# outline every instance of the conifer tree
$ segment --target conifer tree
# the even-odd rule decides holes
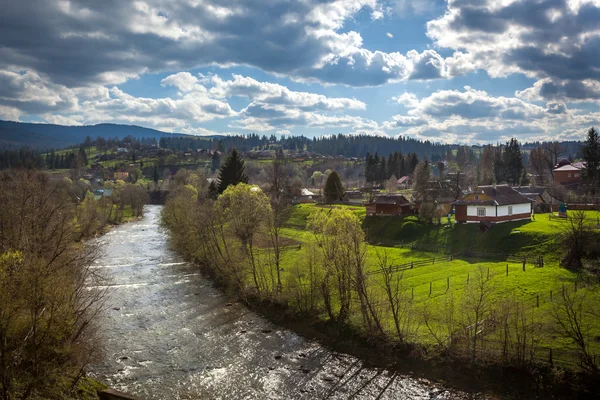
[[[222,194],[229,185],[236,185],[239,183],[248,183],[249,180],[245,170],[244,162],[239,153],[236,149],[233,149],[231,153],[220,167],[218,192]]]
[[[588,182],[594,191],[597,187],[600,176],[600,139],[597,131],[592,126],[589,130],[585,141],[581,148],[584,161],[586,162],[585,177]]]
[[[332,171],[329,175],[325,184],[324,193],[325,201],[329,203],[331,202],[342,201],[344,198],[345,191],[342,184],[340,175],[336,171]]]

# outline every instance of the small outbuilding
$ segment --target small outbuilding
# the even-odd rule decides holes
[[[378,195],[380,196],[375,196],[372,202],[366,205],[366,214],[371,216],[376,215],[388,216],[412,214],[414,209],[414,204],[404,195]]]
[[[313,196],[315,196],[315,194],[309,190],[305,188],[304,187],[301,191],[300,195],[297,199],[298,203],[309,203],[313,202]]]

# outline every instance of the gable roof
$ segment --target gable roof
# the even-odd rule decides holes
[[[524,195],[541,195],[545,191],[547,190],[543,187],[542,187],[520,186],[522,187],[514,187],[513,189]]]
[[[379,195],[381,196],[376,196],[373,201],[372,204],[386,204],[401,205],[405,205],[412,204],[412,203],[406,196],[402,195]]]
[[[307,189],[306,188],[302,188],[304,189],[301,189],[301,196],[314,196],[315,194]]]
[[[579,171],[582,169],[572,165],[564,165],[564,166],[554,169],[554,172],[559,171]]]
[[[492,200],[460,200],[453,203],[453,204],[464,205],[462,204],[471,205],[505,205],[529,203],[533,201],[513,188],[507,185],[488,185],[486,186],[481,186],[477,187],[473,194],[483,194]]]
[[[397,180],[397,184],[409,183],[407,182],[411,179],[410,176],[405,176],[401,177],[401,178]]]

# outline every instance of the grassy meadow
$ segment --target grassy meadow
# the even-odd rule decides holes
[[[467,297],[481,274],[485,276],[489,290],[488,303],[497,305],[508,300],[519,303],[533,316],[540,330],[536,350],[536,357],[546,359],[550,348],[554,352],[554,362],[575,365],[576,356],[568,339],[551,329],[553,303],[564,288],[582,293],[588,290],[585,285],[586,277],[561,267],[559,263],[562,251],[557,237],[565,220],[550,219],[548,214],[539,214],[534,221],[510,222],[496,225],[486,233],[480,233],[477,224],[469,225],[447,224],[447,217],[441,225],[424,223],[415,217],[365,217],[365,207],[357,206],[334,205],[349,209],[361,219],[369,244],[366,250],[369,286],[372,295],[385,307],[383,283],[378,262],[384,253],[391,264],[398,265],[429,260],[428,264],[405,268],[401,273],[403,297],[421,314],[433,314],[427,324],[421,319],[414,319],[410,328],[411,340],[424,344],[433,344],[436,338],[430,333],[437,328],[443,330],[441,318],[448,313],[459,314],[461,301]],[[306,227],[309,216],[315,211],[332,207],[313,204],[300,204],[292,209],[282,234],[292,243],[284,249],[282,257],[282,280],[289,283],[315,251],[315,237]],[[595,225],[600,213],[590,211],[586,214]],[[600,324],[592,323],[593,334],[600,338]],[[541,255],[544,261],[543,267],[535,264]],[[388,317],[385,321],[391,331],[393,321]],[[597,340],[594,345],[600,350],[600,344]],[[523,268],[523,256],[527,260]],[[491,335],[490,341],[498,339]],[[358,314],[352,318],[360,319]]]

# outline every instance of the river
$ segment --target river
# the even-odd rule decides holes
[[[167,238],[158,225],[160,206],[147,206],[144,218],[115,228],[99,239],[102,254],[93,267],[109,276],[111,281],[106,310],[102,314],[100,334],[105,346],[104,359],[90,368],[90,374],[117,389],[149,399],[456,399],[468,398],[472,396],[424,380],[377,368],[366,367],[355,357],[335,352],[272,323],[230,299],[216,288],[191,265],[184,262],[168,248]]]

